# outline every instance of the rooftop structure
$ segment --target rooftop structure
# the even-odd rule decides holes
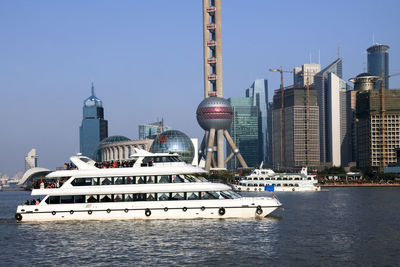
[[[172,127],[166,126],[164,124],[164,120],[162,119],[161,121],[157,121],[157,122],[140,125],[139,126],[139,139],[155,139],[157,135],[169,130],[172,130]]]

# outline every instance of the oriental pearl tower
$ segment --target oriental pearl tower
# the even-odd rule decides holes
[[[203,24],[204,72],[204,99],[199,105],[197,109],[197,119],[200,126],[206,131],[202,141],[199,152],[200,160],[203,156],[206,159],[205,168],[208,172],[211,168],[216,169],[224,169],[226,164],[233,156],[237,157],[242,167],[247,168],[247,165],[227,130],[231,125],[233,117],[233,110],[229,102],[223,98],[222,81],[222,53],[221,30],[221,0],[203,0]],[[224,160],[224,136],[233,152]]]

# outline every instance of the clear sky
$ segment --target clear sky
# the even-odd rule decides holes
[[[164,118],[166,124],[201,140],[203,133],[195,118],[195,111],[203,96],[202,35],[202,0],[107,0],[32,1],[0,0],[0,171],[11,176],[24,169],[24,157],[31,148],[37,148],[40,167],[54,168],[60,166],[79,150],[79,128],[82,117],[82,101],[90,95],[90,84],[94,81],[96,94],[104,103],[105,117],[109,122],[109,135],[123,135],[133,139],[138,137],[138,125]],[[398,17],[400,1],[396,0],[275,1],[259,0],[222,0],[223,73],[225,98],[244,96],[244,91],[255,78],[267,78],[269,82],[269,99],[279,86],[279,74],[267,72],[269,68],[282,66],[287,69],[309,62],[311,52],[313,62],[318,61],[318,50],[320,50],[322,68],[337,58],[338,44],[343,62],[343,74],[345,81],[362,72],[366,48],[372,45],[373,40],[390,46],[390,73],[400,72],[400,21]],[[392,88],[400,88],[400,76],[391,78],[390,84]],[[286,86],[293,82],[290,74],[285,79]]]

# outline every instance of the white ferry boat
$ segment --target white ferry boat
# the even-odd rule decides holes
[[[15,217],[18,222],[39,221],[88,220],[143,219],[187,219],[210,218],[262,218],[277,208],[282,205],[276,197],[243,197],[232,191],[231,187],[223,184],[211,183],[202,177],[204,170],[184,163],[177,154],[161,153],[154,154],[143,150],[136,150],[132,157],[134,162],[132,167],[118,168],[98,168],[92,159],[82,156],[74,156],[70,159],[77,169],[52,171],[41,168],[36,168],[27,171],[22,179],[21,183],[28,181],[40,183],[39,189],[32,189],[32,196],[40,198],[18,206]]]
[[[321,190],[320,186],[316,186],[317,180],[314,175],[308,175],[306,167],[302,169],[300,173],[276,173],[270,169],[262,169],[262,163],[260,168],[255,170],[249,175],[240,180],[239,180],[238,184],[233,186],[235,191],[247,191],[251,192],[260,191],[319,191]]]

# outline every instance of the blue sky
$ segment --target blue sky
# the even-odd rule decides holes
[[[109,135],[122,135],[132,138],[138,138],[138,125],[164,117],[166,124],[200,139],[203,133],[195,118],[195,111],[203,96],[202,35],[202,0],[149,0],[145,1],[127,0],[102,1],[98,0],[76,1],[33,1],[1,0],[0,8],[0,172],[12,175],[24,169],[24,156],[32,147],[38,150],[40,167],[56,168],[68,160],[69,156],[79,152],[79,137],[78,130],[82,117],[82,102],[90,93],[90,83],[94,82],[97,96],[103,100],[106,118],[109,122]],[[315,63],[320,49],[322,68],[337,58],[338,44],[343,58],[343,74],[345,81],[362,72],[365,51],[372,43],[373,35],[376,41],[390,46],[390,73],[400,72],[400,42],[398,12],[400,8],[400,1],[310,1],[222,0],[223,63],[224,93],[225,98],[243,96],[246,89],[255,78],[268,78],[271,99],[273,90],[279,88],[279,74],[269,73],[267,69],[282,66],[287,69],[309,62],[309,53]],[[400,88],[400,77],[393,77],[390,82],[391,88]],[[292,77],[288,74],[285,79],[286,86],[292,83]]]

